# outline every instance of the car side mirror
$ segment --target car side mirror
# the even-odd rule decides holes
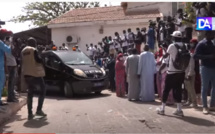
[[[61,68],[63,64],[63,62],[59,61],[58,63]]]

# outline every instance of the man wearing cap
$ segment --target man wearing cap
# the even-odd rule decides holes
[[[3,42],[2,42],[0,38],[0,106],[4,105],[4,103],[2,103],[1,99],[2,93],[3,87],[4,89],[5,79],[5,70],[4,66],[5,68],[4,57],[4,53],[8,53],[11,54],[11,50],[10,46],[8,46]]]
[[[214,37],[214,32],[212,31],[206,31],[205,38],[206,39],[204,39],[198,43],[196,50],[194,54],[194,58],[197,60],[201,60],[200,72],[201,76],[201,80],[202,88],[201,88],[203,107],[203,112],[204,114],[208,114],[210,109],[210,111],[215,111],[215,42],[213,41]],[[208,109],[207,99],[207,95],[210,82],[212,86],[211,97],[210,108]]]
[[[170,92],[172,88],[173,90],[173,95],[175,100],[177,104],[177,110],[173,113],[174,115],[183,116],[183,112],[181,108],[182,92],[182,84],[184,81],[185,74],[185,70],[179,70],[174,67],[173,62],[174,60],[175,62],[176,56],[178,51],[175,45],[177,44],[181,49],[184,45],[182,42],[182,33],[179,31],[174,31],[173,34],[171,34],[173,41],[173,43],[169,46],[166,55],[163,57],[168,57],[169,55],[169,60],[167,74],[165,82],[165,85],[162,98],[162,106],[159,108],[157,108],[157,113],[163,115],[165,114],[165,106]]]
[[[30,37],[27,42],[28,46],[27,46],[23,49],[21,53],[22,59],[22,64],[23,72],[26,83],[28,87],[27,103],[28,113],[28,120],[33,119],[34,116],[32,110],[32,109],[33,98],[35,87],[36,89],[38,84],[40,89],[40,94],[38,104],[36,115],[43,116],[47,116],[42,110],[42,108],[45,96],[46,91],[45,87],[45,83],[43,78],[45,75],[45,71],[44,69],[42,60],[38,53],[38,52],[36,49],[37,43],[35,39],[31,37]]]

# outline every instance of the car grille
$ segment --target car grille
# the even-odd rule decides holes
[[[102,74],[87,74],[87,77],[90,78],[100,78],[104,75]]]
[[[95,78],[95,79],[103,77],[103,73],[101,71],[97,70],[93,71],[93,70],[89,71],[84,71],[88,78]]]

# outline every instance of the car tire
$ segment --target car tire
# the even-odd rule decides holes
[[[72,98],[74,95],[71,85],[70,86],[69,82],[65,82],[64,85],[64,93],[65,97],[70,98]]]
[[[96,95],[100,95],[101,93],[101,91],[96,91],[95,93]]]

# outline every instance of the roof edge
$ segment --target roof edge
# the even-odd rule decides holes
[[[67,14],[73,10],[87,10],[101,8],[105,8],[118,7],[122,7],[120,6],[108,6],[106,7],[95,7],[91,8],[93,7],[89,8],[82,8],[76,9],[72,9],[68,11],[63,14],[62,14],[59,16],[55,18],[48,22],[49,25],[52,21],[54,21],[59,18],[62,17],[62,16]]]
[[[119,25],[124,24],[139,23],[148,23],[148,18],[139,18],[135,19],[131,19],[123,20],[125,19],[117,20],[117,22],[114,20],[104,21],[100,21],[90,22],[92,21],[84,22],[74,22],[66,23],[50,24],[49,23],[48,28],[56,28],[69,27],[84,26],[102,25]]]

